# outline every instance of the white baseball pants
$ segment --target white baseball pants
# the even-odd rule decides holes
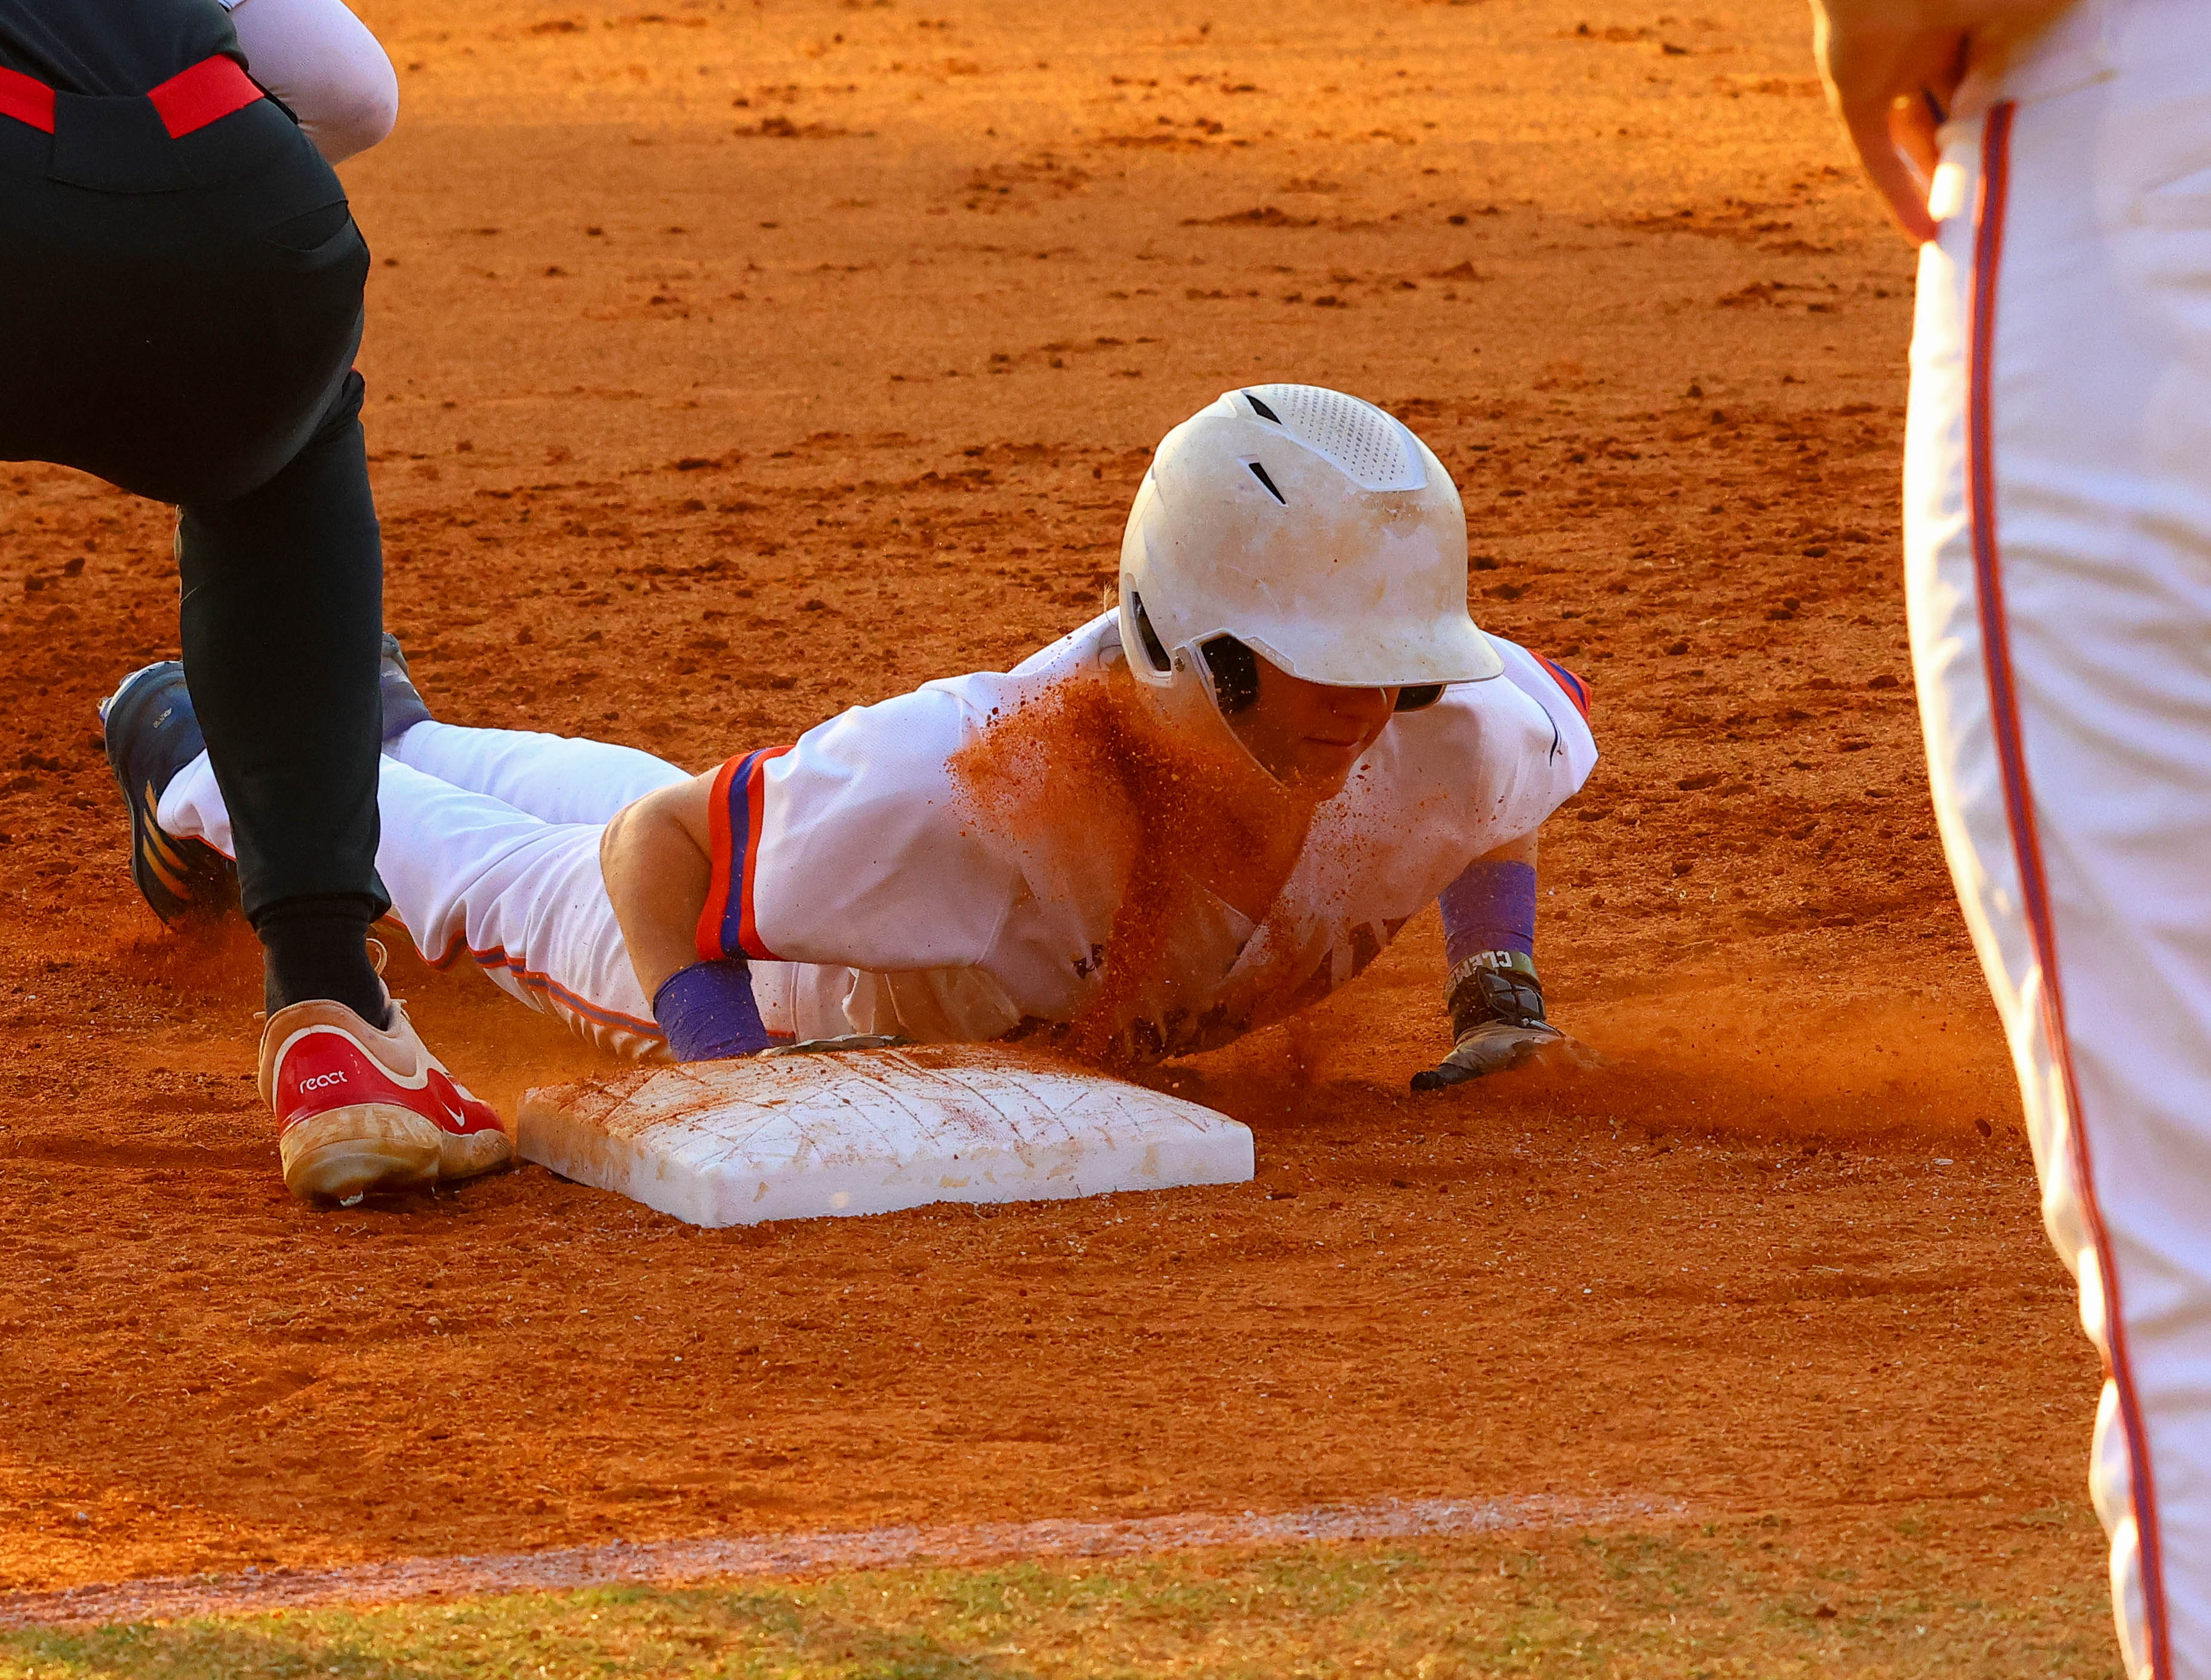
[[[425,961],[443,970],[467,961],[517,1000],[560,1019],[601,1048],[635,1059],[663,1055],[666,1045],[633,970],[599,868],[603,825],[627,804],[688,774],[639,750],[580,739],[426,722],[388,746],[380,766],[379,870],[394,902],[391,918],[406,928]],[[881,976],[840,967],[756,961],[750,966],[764,1024],[778,1037],[824,1038],[855,1032],[896,1032],[926,1040],[961,1041],[996,1036],[1006,1025],[997,1002],[960,971]],[[204,753],[177,775],[161,800],[156,819],[174,837],[201,839],[233,856],[228,815]]]
[[[2082,1321],[2107,1366],[2091,1459],[2091,1490],[2111,1539],[2114,1601],[2129,1673],[2165,1680],[2211,1680],[2211,7],[2198,0],[2081,0],[2044,36],[1970,78],[1945,134],[1934,202],[1943,232],[1921,255],[1905,471],[1906,573],[1912,650],[1938,820],[1950,866],[2014,1055],[2051,1242],[2078,1280]]]
[[[602,1047],[632,1057],[657,1054],[663,1042],[631,965],[599,867],[603,826],[626,805],[687,773],[646,753],[627,747],[533,733],[466,728],[433,722],[419,724],[387,748],[380,770],[379,870],[393,900],[392,917],[407,929],[425,960],[441,969],[465,961],[531,1008],[558,1016]],[[204,754],[172,780],[156,816],[167,832],[232,851],[228,817]]]

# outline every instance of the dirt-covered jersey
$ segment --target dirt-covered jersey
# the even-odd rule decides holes
[[[1354,976],[1474,858],[1531,832],[1582,785],[1597,758],[1580,680],[1503,638],[1490,638],[1506,666],[1501,678],[1449,687],[1433,706],[1395,716],[1335,797],[1319,807],[1272,903],[1257,919],[1193,883],[1171,893],[1166,924],[1131,933],[1132,844],[1112,821],[1113,791],[1094,783],[1095,756],[1050,746],[1040,755],[1044,796],[996,801],[976,788],[975,751],[1061,693],[1121,682],[1116,619],[1107,613],[1005,672],[935,680],[906,695],[841,714],[784,746],[730,759],[715,783],[713,882],[697,936],[702,958],[750,958],[766,1024],[779,1032],[895,1031],[919,1040],[973,1040],[1074,1022],[1099,1001],[1118,947],[1135,966],[1112,991],[1106,1036],[1126,1053],[1178,1054],[1213,1046],[1288,1013]]]

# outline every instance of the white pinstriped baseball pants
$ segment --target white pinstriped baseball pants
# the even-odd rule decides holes
[[[2079,1283],[2081,1319],[2108,1371],[2091,1451],[2091,1490],[2111,1541],[2112,1586],[2125,1661],[2137,1680],[2211,1680],[2211,7],[2198,0],[2082,0],[2039,42],[1961,90],[1934,195],[1944,232],[1922,252],[1906,449],[1905,546],[1911,644],[1939,825],[1954,875],[2019,1072],[2050,1237]]]

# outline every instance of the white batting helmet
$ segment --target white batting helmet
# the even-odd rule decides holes
[[[1166,435],[1132,505],[1121,549],[1120,638],[1130,669],[1162,709],[1186,717],[1197,699],[1217,717],[1224,706],[1207,644],[1232,638],[1293,675],[1323,685],[1413,690],[1432,698],[1435,686],[1496,677],[1503,664],[1467,612],[1467,534],[1462,503],[1445,468],[1411,430],[1372,404],[1323,387],[1275,383],[1230,391]]]

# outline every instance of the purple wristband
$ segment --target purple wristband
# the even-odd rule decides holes
[[[1439,896],[1447,944],[1447,966],[1452,970],[1469,958],[1485,952],[1510,951],[1533,958],[1537,904],[1537,872],[1526,862],[1475,861]]]
[[[678,971],[663,983],[653,998],[653,1012],[666,1037],[670,1055],[679,1062],[706,1061],[751,1055],[772,1043],[754,997],[748,967],[742,958],[698,963]]]

